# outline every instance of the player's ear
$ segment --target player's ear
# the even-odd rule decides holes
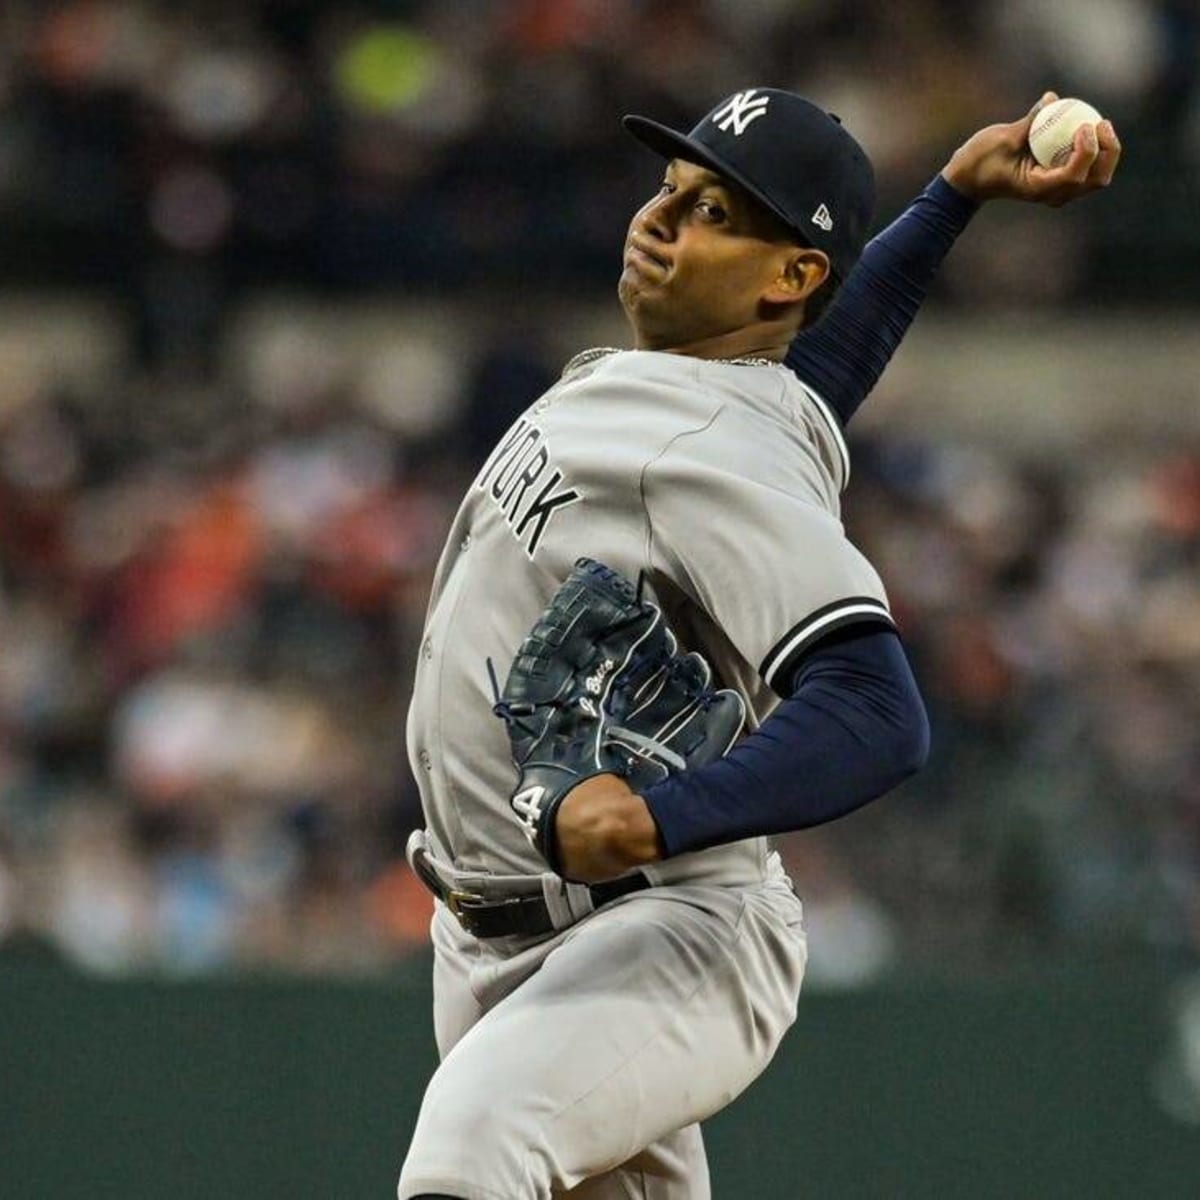
[[[763,295],[763,301],[774,304],[790,304],[805,300],[824,283],[830,273],[830,263],[826,253],[816,249],[803,247],[795,247],[789,250],[776,277]]]

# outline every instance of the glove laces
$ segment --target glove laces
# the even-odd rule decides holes
[[[504,720],[507,726],[519,728],[528,737],[538,737],[538,731],[525,723],[521,718],[532,716],[536,711],[536,706],[529,702],[515,703],[503,700],[499,686],[493,661],[490,656],[486,660],[494,700],[491,711],[494,715]]]

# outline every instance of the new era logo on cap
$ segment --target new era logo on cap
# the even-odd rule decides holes
[[[712,114],[712,120],[722,131],[729,132],[731,128],[734,136],[740,136],[752,121],[765,114],[770,100],[770,96],[756,96],[757,89],[751,89],[734,94],[725,105]]]
[[[833,227],[833,218],[826,204],[822,203],[813,214],[811,218],[812,223],[816,225],[825,231],[830,232]]]

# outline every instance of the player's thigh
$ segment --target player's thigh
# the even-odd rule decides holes
[[[619,1168],[588,1180],[570,1191],[554,1194],[568,1200],[711,1200],[708,1168],[700,1127],[694,1123],[651,1145]]]
[[[540,970],[474,1025],[450,1051],[428,1087],[405,1170],[405,1178],[450,1180],[449,1164],[459,1163],[457,1179],[539,1198],[616,1168],[652,1144],[720,1109],[759,1074],[793,1018],[803,965],[803,941],[798,919],[733,890],[687,886],[640,894],[582,923],[547,957]]]

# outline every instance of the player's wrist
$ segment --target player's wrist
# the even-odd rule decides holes
[[[990,198],[985,188],[981,187],[977,163],[964,161],[957,152],[941,171],[940,176],[956,193],[974,205],[980,205]]]
[[[982,202],[970,194],[968,185],[960,180],[957,184],[949,173],[949,164],[933,178],[923,194],[925,198],[935,202],[950,218],[955,219],[964,227],[977,210]]]
[[[619,842],[622,854],[628,860],[626,869],[657,861],[663,857],[663,845],[660,830],[647,803],[640,795],[630,791],[623,803],[623,826]]]

